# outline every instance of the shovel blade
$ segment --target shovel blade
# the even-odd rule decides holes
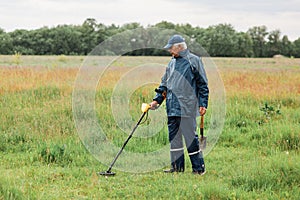
[[[206,138],[205,136],[201,137],[200,137],[199,141],[200,139],[199,143],[200,141],[199,145],[200,143],[200,150],[203,150],[201,151],[205,150],[206,146]]]

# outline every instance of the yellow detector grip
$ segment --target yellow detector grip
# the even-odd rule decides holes
[[[151,106],[149,104],[145,103],[143,103],[141,109],[141,110],[143,113],[147,112],[150,108]]]

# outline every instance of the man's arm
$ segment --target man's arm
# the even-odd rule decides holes
[[[209,94],[208,81],[207,79],[205,70],[201,59],[199,59],[198,66],[197,66],[198,68],[196,72],[197,74],[196,79],[197,95],[198,99],[199,111],[200,115],[204,115],[208,106],[208,100]]]
[[[163,76],[161,80],[161,83],[159,87],[155,89],[156,95],[153,99],[153,100],[150,104],[151,107],[149,108],[153,110],[157,108],[157,106],[162,104],[162,103],[166,97],[167,89],[167,71]]]

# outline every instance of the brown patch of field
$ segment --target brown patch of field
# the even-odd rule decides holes
[[[78,69],[66,68],[61,68],[53,69],[49,70],[45,68],[34,68],[28,67],[24,68],[12,67],[2,67],[0,70],[0,94],[7,92],[13,92],[30,89],[36,88],[42,86],[52,85],[56,85],[60,87],[69,87],[69,89],[72,89],[73,85]]]
[[[227,69],[226,72],[221,70],[221,75],[225,86],[227,95],[245,94],[249,94],[254,97],[276,96],[299,95],[300,93],[300,70],[257,70],[233,70]]]
[[[268,58],[264,59],[252,58],[212,58],[217,65],[226,90],[227,97],[239,95],[249,95],[256,98],[273,97],[299,96],[300,92],[300,59],[290,59],[284,58],[280,59]],[[78,71],[78,68],[50,68],[44,67],[42,62],[39,67],[0,67],[0,94],[7,92],[12,92],[30,89],[48,85],[54,85],[64,89],[68,94],[72,92]],[[149,57],[126,57],[121,59],[113,66],[108,68],[103,74],[98,89],[103,88],[112,89],[121,77],[132,69],[132,67],[149,62],[156,63],[166,66],[170,58],[162,57],[163,58],[156,57],[152,59]],[[158,82],[161,80],[153,80],[153,82]],[[123,65],[118,67],[118,63]],[[152,76],[150,73],[146,76]],[[139,79],[144,77],[135,77]],[[163,73],[161,72],[152,72],[155,73]],[[127,66],[127,62],[130,64]]]

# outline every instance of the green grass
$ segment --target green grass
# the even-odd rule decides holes
[[[181,174],[164,174],[161,169],[153,172],[135,174],[118,171],[116,176],[107,178],[97,176],[96,172],[108,169],[91,155],[80,140],[75,127],[72,110],[72,85],[69,79],[40,83],[30,88],[14,89],[14,79],[5,82],[10,89],[3,90],[0,97],[0,199],[158,199],[298,199],[300,195],[300,154],[300,116],[299,81],[296,77],[299,70],[292,67],[286,70],[297,70],[290,79],[294,82],[287,85],[288,79],[276,84],[290,86],[289,93],[267,96],[256,96],[251,93],[246,94],[238,90],[229,92],[226,101],[226,119],[223,131],[215,148],[206,156],[207,174],[203,176],[196,176],[191,173],[191,165],[186,155],[186,172]],[[110,100],[113,82],[110,86],[103,87],[96,92],[96,104],[97,116],[102,127],[114,144],[120,147],[128,135],[122,132],[116,125],[111,113]],[[261,76],[273,77],[272,68],[286,69],[278,61],[253,59],[223,59],[219,58],[215,60],[220,65],[220,71],[225,80],[225,88],[229,82],[226,78],[226,73],[232,69],[236,73],[244,74],[246,69],[252,72],[248,64],[265,63],[265,68],[272,70]],[[126,147],[126,151],[139,152],[147,152],[168,144],[167,130],[165,126],[160,133],[151,138],[146,138],[133,137]],[[130,112],[134,122],[140,117],[140,104],[151,100],[153,94],[147,86],[136,91],[130,99],[135,105],[130,106]],[[57,62],[71,62],[71,57],[39,57],[34,57],[38,66],[48,68],[39,72],[30,72],[44,74],[50,72],[56,72],[54,68],[49,68],[49,60],[57,60]],[[117,63],[122,67],[127,66],[126,61],[130,61],[130,65],[134,65],[134,61],[127,57]],[[8,73],[15,73],[18,68],[9,69],[2,67]],[[154,58],[164,63],[166,58]],[[21,64],[26,59],[21,56]],[[206,128],[209,123],[207,116],[206,122]],[[58,74],[54,73],[54,81]],[[296,66],[294,62],[289,66]]]

